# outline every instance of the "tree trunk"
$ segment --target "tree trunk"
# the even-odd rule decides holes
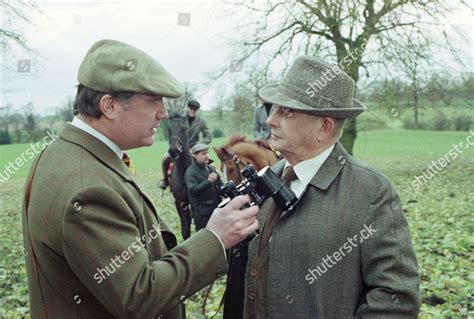
[[[340,140],[341,143],[350,155],[353,155],[353,151],[355,142],[357,135],[357,118],[348,118],[345,124],[343,134]],[[359,78],[359,72],[358,72],[360,64],[359,62],[355,62],[354,64],[350,66],[345,68],[345,72],[355,81],[354,97],[356,92],[357,86],[357,82]]]
[[[419,128],[418,115],[418,91],[415,83],[414,88],[414,115],[415,127],[418,128]]]
[[[342,137],[341,137],[340,141],[349,154],[353,155],[353,149],[357,135],[357,123],[356,118],[348,118],[345,125]]]

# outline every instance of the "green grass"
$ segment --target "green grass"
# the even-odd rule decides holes
[[[467,318],[470,310],[472,318],[473,305],[473,280],[472,265],[474,261],[472,250],[474,243],[471,235],[474,230],[472,218],[474,210],[474,194],[473,190],[474,170],[474,147],[465,150],[447,167],[436,175],[416,192],[409,186],[414,176],[422,173],[430,162],[439,159],[451,149],[453,145],[465,140],[469,132],[441,132],[394,130],[378,130],[359,133],[355,148],[355,154],[358,159],[378,168],[390,178],[401,196],[406,217],[409,223],[422,279],[421,286],[423,298],[435,295],[445,300],[444,304],[433,306],[423,303],[420,314],[420,318]],[[23,168],[4,184],[0,183],[0,244],[0,318],[19,318],[28,316],[28,301],[22,242],[22,233],[20,221],[22,190],[27,172],[31,163],[27,163]],[[166,142],[159,142],[148,148],[133,150],[129,152],[137,167],[140,179],[145,188],[157,205],[161,216],[180,238],[179,223],[174,207],[171,195],[167,192],[162,193],[156,186],[157,179],[161,178],[160,165],[162,155],[167,148]],[[20,155],[29,145],[16,145],[0,146],[0,170],[7,163]],[[208,315],[212,315],[217,309],[224,286],[222,279],[214,285],[206,307]],[[187,303],[188,313],[191,318],[197,318],[200,313],[204,290],[191,298]],[[213,145],[221,146],[228,138],[214,140]]]
[[[127,151],[127,153],[132,159],[136,167],[142,170],[160,170],[161,160],[168,147],[168,142],[156,142],[150,147],[145,147]],[[32,149],[30,144],[12,144],[10,145],[0,145],[0,173],[2,173],[5,167],[9,162],[13,162],[25,152],[28,148]],[[27,163],[22,166],[13,174],[18,177],[26,177],[34,159],[30,159]],[[225,142],[227,138],[217,138],[219,139],[214,139],[211,145],[216,146],[222,146]],[[212,150],[210,153],[212,160],[217,160],[217,157]],[[30,157],[26,155],[24,156],[27,160]],[[42,147],[36,147],[39,151]]]
[[[466,139],[470,134],[469,132],[449,131],[404,130],[378,130],[362,132],[358,133],[354,151],[355,156],[365,161],[382,160],[389,158],[397,161],[416,160],[425,161],[431,159],[436,159],[442,156],[452,148],[453,144],[457,144]],[[474,143],[474,138],[471,142]]]
[[[409,159],[420,160],[420,165],[424,165],[423,160],[427,161],[432,159],[436,159],[443,155],[451,148],[454,143],[458,143],[466,138],[470,132],[449,131],[401,130],[374,130],[359,132],[354,151],[355,156],[364,161],[372,163],[383,163],[388,156],[391,161],[403,162]],[[145,147],[128,151],[127,152],[130,156],[139,170],[150,170],[159,171],[162,157],[164,153],[168,148],[167,142],[156,142],[150,147]],[[29,144],[0,145],[0,168],[3,168],[9,161],[13,161],[29,148]],[[19,169],[15,176],[26,176],[32,163],[31,159],[30,161]],[[222,146],[228,139],[224,137],[213,140],[212,146]],[[212,159],[217,160],[215,153],[211,149],[210,153]]]

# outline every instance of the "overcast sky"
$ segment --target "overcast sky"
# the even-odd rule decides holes
[[[100,0],[55,1],[49,0],[39,0],[41,13],[31,14],[32,26],[26,25],[22,29],[31,46],[38,54],[31,55],[20,50],[15,51],[15,61],[9,61],[13,66],[10,72],[3,72],[1,77],[2,89],[8,91],[0,93],[0,107],[12,102],[16,109],[33,101],[35,113],[50,113],[69,95],[74,97],[77,71],[81,61],[89,47],[98,40],[108,38],[127,42],[145,51],[153,56],[179,80],[194,83],[204,83],[207,79],[206,74],[219,66],[228,65],[228,44],[237,34],[233,34],[228,31],[236,22],[236,18],[220,12],[222,7],[217,0],[164,1],[158,0],[141,1],[123,0],[116,1]],[[209,87],[201,87],[197,97],[205,109],[211,107],[217,86],[226,87],[232,85],[232,77],[239,74],[230,74],[220,82]],[[472,58],[474,49],[472,45],[473,25],[468,15],[460,18],[458,22],[467,32],[471,41],[463,48],[470,57],[467,69],[472,71]]]

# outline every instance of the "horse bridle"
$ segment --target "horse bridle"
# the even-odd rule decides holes
[[[184,143],[180,137],[178,136],[171,136],[170,139],[170,141],[174,139],[178,141],[177,142],[176,151],[174,151],[174,148],[170,147],[169,151],[168,152],[173,160],[176,160],[179,156],[184,150]]]
[[[241,170],[240,167],[241,161],[239,157],[233,153],[226,150],[228,154],[229,155],[225,157],[221,160],[223,161],[232,160],[234,165],[234,168],[237,172],[237,184],[239,184],[242,180]]]

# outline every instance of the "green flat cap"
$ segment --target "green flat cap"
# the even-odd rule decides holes
[[[157,95],[170,98],[178,98],[184,94],[184,88],[170,73],[153,58],[149,55],[141,50],[130,45],[119,41],[105,39],[97,42],[90,48],[80,66],[78,74],[78,82],[88,88],[102,92],[132,92]]]
[[[209,148],[209,146],[205,144],[201,143],[196,143],[191,149],[191,153],[193,154],[206,150],[210,149]]]

